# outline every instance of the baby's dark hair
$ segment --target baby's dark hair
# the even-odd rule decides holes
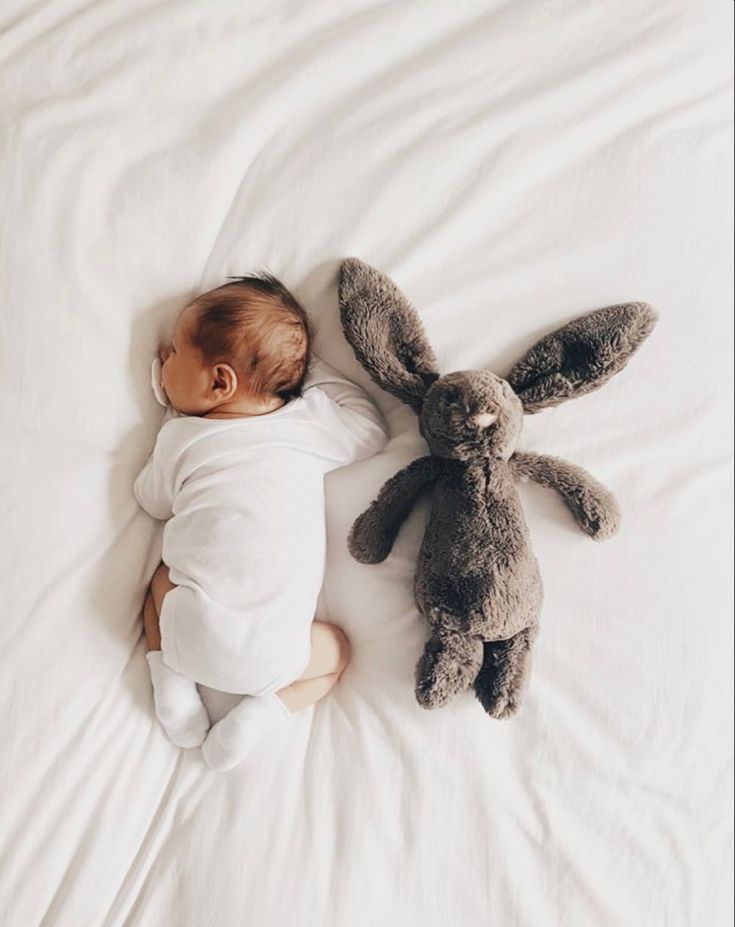
[[[191,305],[198,312],[191,336],[192,343],[199,348],[208,363],[226,362],[232,366],[251,394],[259,397],[277,396],[287,401],[301,395],[310,357],[310,333],[307,315],[290,291],[276,278],[267,271],[247,276],[231,277],[229,282],[196,298]]]

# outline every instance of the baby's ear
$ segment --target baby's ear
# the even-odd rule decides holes
[[[398,288],[387,276],[355,258],[349,258],[342,263],[339,281],[339,305],[344,332],[358,359],[378,385],[412,407],[416,412],[420,411],[425,393],[438,376],[436,359],[417,312]]]
[[[218,401],[227,401],[235,396],[239,387],[239,383],[237,375],[234,369],[228,364],[221,363],[216,365],[212,368],[212,391],[217,397]]]
[[[657,312],[647,303],[639,302],[606,307],[580,317],[550,333],[534,345],[514,366],[507,379],[523,404],[525,413],[533,413],[595,390],[623,368],[642,342],[648,337],[657,321]]]

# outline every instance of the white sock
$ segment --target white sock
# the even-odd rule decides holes
[[[172,742],[181,747],[196,747],[202,743],[210,726],[210,719],[194,682],[170,669],[163,661],[161,650],[148,652],[146,657],[150,668],[157,717]]]
[[[213,770],[222,771],[230,769],[242,762],[264,735],[291,717],[291,712],[276,694],[255,697],[246,697],[221,720],[211,728],[201,749],[206,763]]]

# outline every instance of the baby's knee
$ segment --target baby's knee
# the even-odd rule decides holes
[[[336,652],[335,667],[335,672],[336,676],[341,675],[349,663],[351,654],[351,648],[349,640],[347,636],[343,630],[335,625],[328,625],[333,638]]]

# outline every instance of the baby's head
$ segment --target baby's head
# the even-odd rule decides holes
[[[309,360],[310,338],[306,314],[292,294],[276,279],[267,273],[254,276],[242,277],[201,295],[183,309],[177,320],[170,345],[161,349],[162,384],[171,405],[181,414],[202,416],[220,408],[236,410],[240,408],[268,411],[301,394]]]

